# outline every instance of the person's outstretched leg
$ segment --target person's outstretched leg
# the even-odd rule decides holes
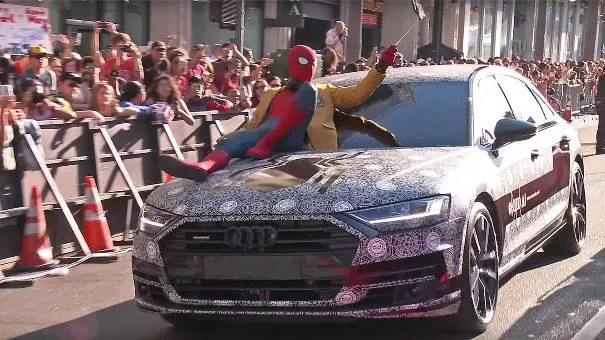
[[[200,182],[205,180],[208,174],[224,168],[228,163],[231,158],[229,154],[222,150],[218,149],[208,154],[208,155],[199,163],[182,160],[170,155],[164,155],[160,156],[160,166],[163,171],[175,177],[180,178],[188,179]]]
[[[226,167],[231,158],[239,158],[244,157],[245,153],[251,146],[255,145],[260,138],[276,125],[274,121],[267,121],[256,129],[244,130],[236,132],[229,136],[224,137],[217,143],[215,151],[211,152],[199,163],[182,160],[170,155],[164,155],[160,156],[160,168],[165,172],[177,178],[182,178],[197,181],[204,181],[208,174]]]

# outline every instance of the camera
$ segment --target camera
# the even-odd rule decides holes
[[[129,45],[124,45],[120,47],[121,51],[128,53],[133,51],[132,48],[132,46],[128,44]]]
[[[0,96],[3,97],[9,97],[14,95],[13,88],[13,86],[11,85],[0,85]]]
[[[167,72],[169,67],[168,61],[166,59],[162,59],[158,64],[157,67],[160,72]]]
[[[36,86],[34,91],[32,94],[32,99],[33,103],[37,104],[42,103],[46,96],[45,95],[43,86]]]
[[[189,84],[199,84],[203,83],[203,81],[201,77],[197,75],[192,75],[189,81]]]

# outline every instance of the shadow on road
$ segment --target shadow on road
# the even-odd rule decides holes
[[[127,301],[73,320],[26,334],[12,339],[18,340],[41,339],[87,339],[148,339],[152,340],[191,339],[231,340],[256,339],[270,340],[274,339],[285,340],[330,340],[345,338],[349,340],[414,339],[450,339],[455,340],[472,339],[470,335],[448,331],[439,327],[439,320],[399,320],[362,322],[346,324],[249,324],[241,323],[202,327],[193,329],[176,329],[155,315],[139,311],[132,301]]]
[[[536,306],[526,311],[520,319],[508,328],[500,339],[525,339],[529,337],[537,339],[570,339],[605,303],[605,248],[592,257],[589,263],[577,271],[557,288],[552,294],[547,294],[539,299]],[[534,261],[540,261],[538,256],[533,256],[539,259]],[[532,262],[531,258],[527,263]]]
[[[549,265],[562,261],[569,257],[554,256],[548,254],[540,250],[533,254],[523,262],[520,266],[516,268],[510,273],[506,276],[500,280],[500,286],[503,286],[513,278],[517,275],[526,272]]]
[[[441,319],[423,319],[372,321],[342,324],[226,324],[181,330],[173,327],[154,314],[141,312],[132,301],[127,301],[70,321],[42,329],[14,338],[19,340],[40,339],[146,339],[159,340],[184,339],[239,340],[243,339],[284,340],[330,340],[345,338],[349,340],[416,339],[443,339],[454,340],[473,339],[472,335],[452,332],[446,328]],[[544,320],[542,326],[552,325],[558,318],[551,311],[561,307],[550,300],[565,301],[565,294],[588,294],[587,299],[593,299],[604,296],[602,288],[605,283],[605,250],[595,256],[593,262],[576,273],[577,281],[541,301],[541,305],[530,310],[512,327],[508,330],[503,339],[519,339],[527,337],[527,329],[536,328],[535,320]],[[502,286],[517,274],[560,261],[564,258],[555,257],[539,252],[530,258],[503,281]],[[595,271],[600,271],[601,275],[595,275]],[[579,300],[568,298],[569,302]],[[569,306],[573,311],[576,306]]]

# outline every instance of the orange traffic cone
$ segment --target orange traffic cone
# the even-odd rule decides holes
[[[571,100],[568,95],[566,102],[565,109],[563,113],[563,118],[569,122],[573,121],[572,120],[572,113],[571,104]]]
[[[21,249],[18,262],[15,267],[17,269],[30,269],[38,267],[51,265],[58,263],[53,258],[52,250],[46,228],[46,223],[41,201],[41,197],[37,187],[33,186],[31,193],[30,207],[26,216],[24,232],[21,245]]]
[[[86,192],[86,202],[84,205],[84,219],[83,234],[87,244],[92,252],[104,251],[113,249],[114,247],[109,228],[94,179],[92,176],[85,176]]]

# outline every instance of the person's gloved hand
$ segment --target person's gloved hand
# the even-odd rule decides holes
[[[380,63],[387,67],[392,66],[394,65],[395,61],[395,56],[398,51],[398,49],[396,45],[391,45],[383,51],[381,56],[380,59]]]
[[[207,105],[207,109],[211,110],[226,111],[227,111],[232,108],[232,104],[229,102],[219,103],[219,102],[215,100],[210,100],[212,101],[208,101]]]

